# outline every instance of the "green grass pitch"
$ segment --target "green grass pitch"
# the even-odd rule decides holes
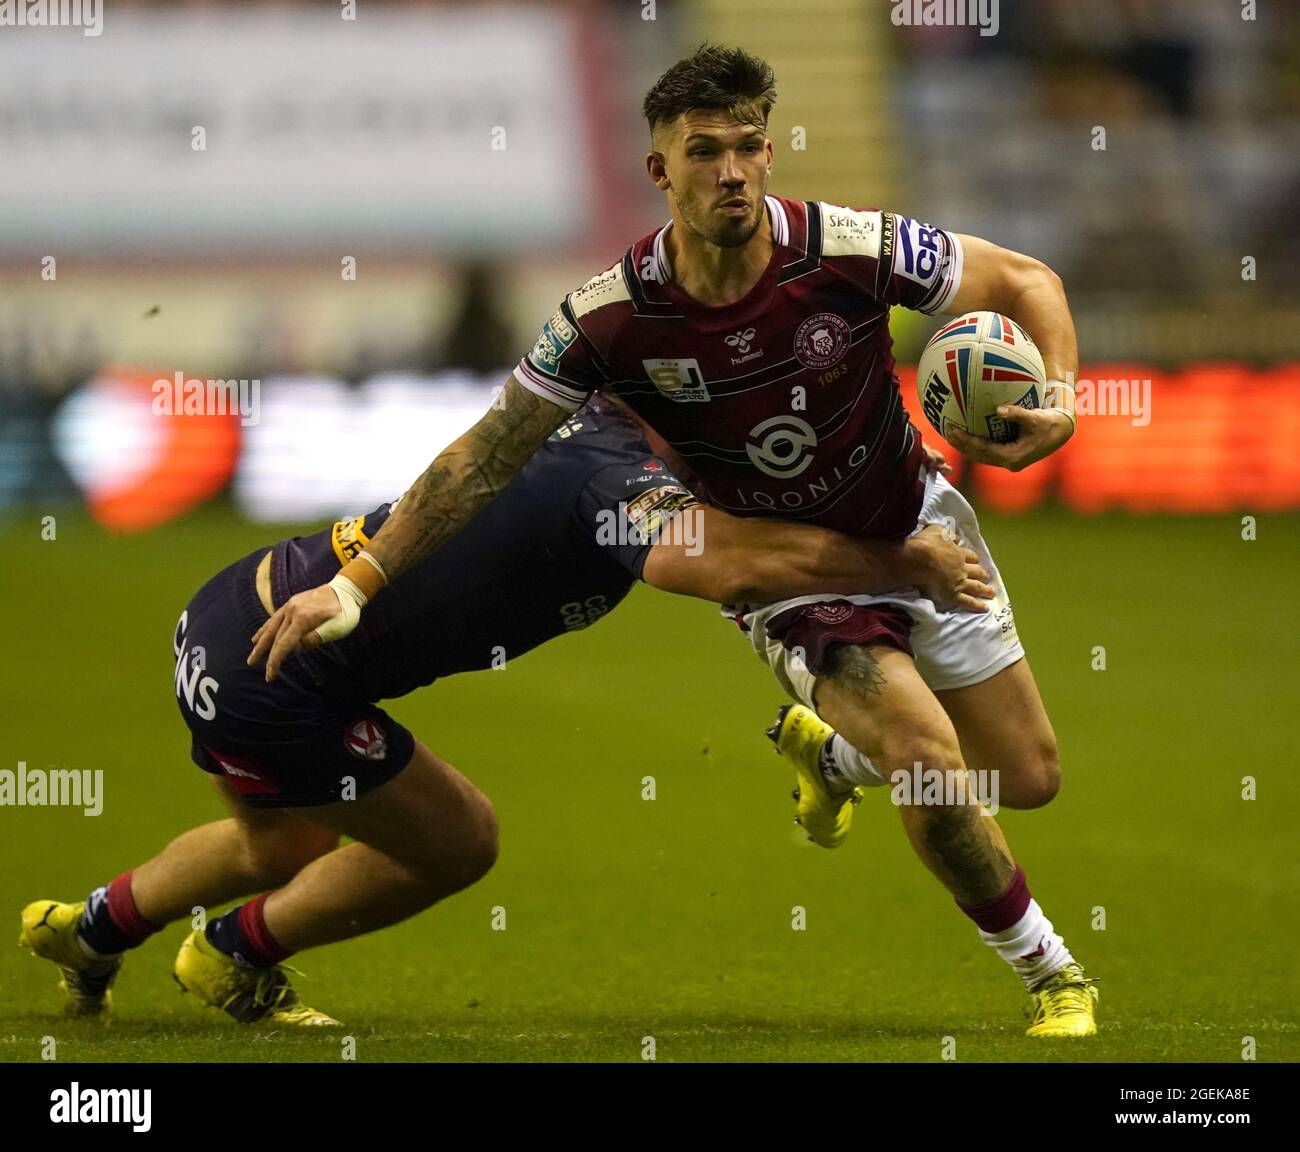
[[[848,844],[830,853],[801,841],[791,821],[790,777],[762,735],[782,697],[766,670],[711,606],[639,588],[611,618],[494,671],[455,679],[388,706],[393,713],[491,795],[502,819],[502,859],[482,883],[397,928],[294,958],[303,999],[341,1018],[361,1060],[642,1060],[644,1037],[654,1037],[657,1060],[939,1061],[945,1036],[955,1038],[957,1061],[1241,1060],[1244,1037],[1254,1036],[1261,1062],[1300,1059],[1295,1003],[1300,867],[1295,829],[1300,795],[1293,734],[1300,661],[1294,617],[1300,516],[1261,516],[1256,541],[1242,540],[1240,519],[1075,518],[1056,511],[983,520],[1061,744],[1065,786],[1049,808],[999,815],[1038,900],[1101,985],[1100,1034],[1094,1041],[1045,1043],[1024,1038],[1020,987],[910,852],[884,790],[867,794]],[[171,630],[188,595],[218,567],[274,537],[217,506],[149,536],[115,539],[76,515],[59,516],[57,540],[41,541],[38,515],[0,525],[8,618],[0,674],[0,768],[103,768],[104,812],[0,807],[0,892],[11,935],[0,955],[0,1061],[40,1060],[41,1037],[55,1036],[60,1061],[335,1061],[339,1036],[245,1030],[179,993],[169,967],[187,926],[175,924],[127,959],[111,1023],[63,1021],[53,968],[14,947],[21,905],[40,896],[71,900],[153,853],[182,828],[224,815],[208,781],[191,763],[172,688]],[[1243,776],[1256,778],[1257,799],[1242,799]],[[1093,671],[1093,646],[1105,647],[1107,669]],[[792,930],[794,907],[806,909],[806,930]],[[656,799],[641,799],[645,776],[655,777]],[[493,909],[505,908],[506,930],[492,930]]]

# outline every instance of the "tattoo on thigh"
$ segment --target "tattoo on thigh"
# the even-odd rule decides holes
[[[880,695],[880,690],[886,683],[886,678],[870,648],[858,645],[842,644],[832,649],[827,658],[825,677],[849,689],[859,696]]]

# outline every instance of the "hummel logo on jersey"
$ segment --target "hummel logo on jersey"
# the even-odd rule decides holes
[[[743,330],[727,336],[724,341],[728,346],[736,349],[741,354],[730,358],[730,362],[733,366],[743,364],[761,357],[765,354],[762,349],[755,349],[751,351],[751,343],[755,338],[757,330],[753,327],[749,327]]]
[[[735,347],[743,354],[750,350],[750,342],[756,337],[756,328],[750,327],[743,331],[727,336],[725,342],[728,346]]]

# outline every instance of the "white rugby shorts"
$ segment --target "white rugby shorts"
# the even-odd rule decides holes
[[[930,523],[944,524],[980,557],[996,592],[987,614],[940,610],[915,588],[879,596],[857,595],[804,596],[769,604],[724,607],[723,614],[736,621],[761,660],[768,664],[789,696],[811,708],[816,658],[812,653],[822,644],[831,643],[853,617],[870,617],[870,613],[855,612],[854,606],[880,606],[904,610],[913,622],[908,638],[919,674],[933,692],[964,687],[984,681],[1024,657],[1007,591],[979,529],[977,518],[967,499],[940,474],[932,471],[927,474],[924,498],[914,535]],[[800,617],[799,635],[816,637],[811,647],[768,636],[768,623],[799,607],[807,609]]]

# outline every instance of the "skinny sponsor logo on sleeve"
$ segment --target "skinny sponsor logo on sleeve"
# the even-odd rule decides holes
[[[50,1120],[54,1123],[105,1123],[130,1124],[134,1132],[148,1132],[151,1127],[151,1089],[117,1089],[81,1087],[75,1080],[67,1089],[54,1089],[51,1094]]]
[[[18,761],[17,770],[7,769],[0,770],[0,806],[49,806],[82,807],[84,816],[99,816],[103,809],[103,770],[48,769],[28,769],[26,761]]]

